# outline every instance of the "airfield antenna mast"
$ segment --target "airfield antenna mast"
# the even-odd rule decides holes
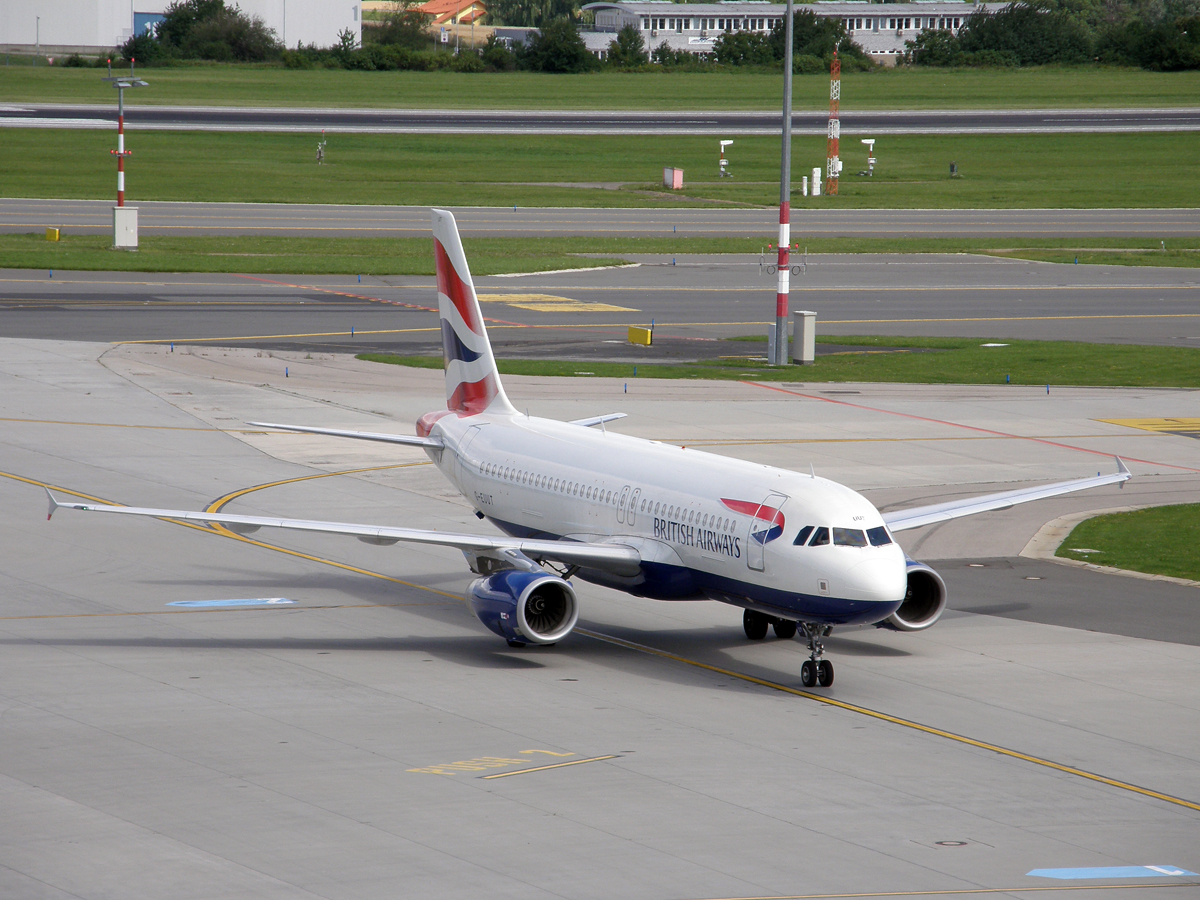
[[[837,195],[841,164],[839,156],[840,122],[839,116],[840,100],[840,62],[835,49],[831,67],[830,108],[828,127],[827,158],[827,167],[825,191],[826,195]]]
[[[125,185],[124,158],[132,153],[125,149],[124,135],[124,112],[123,93],[126,88],[133,88],[141,86],[147,86],[147,82],[135,76],[135,60],[131,58],[129,76],[112,76],[111,65],[111,59],[108,60],[108,76],[102,80],[112,84],[118,91],[118,149],[109,152],[117,159],[117,207],[125,207]]]
[[[786,365],[788,360],[788,344],[787,323],[790,292],[790,224],[792,101],[793,46],[793,0],[787,0],[784,30],[784,70],[779,229],[777,269],[777,289],[775,327],[774,358],[769,360],[770,365]]]

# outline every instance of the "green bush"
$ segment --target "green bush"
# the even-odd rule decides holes
[[[574,23],[569,18],[557,18],[532,35],[518,56],[518,61],[522,68],[546,73],[576,73],[594,70],[599,67],[598,61],[587,49]]]
[[[512,71],[516,69],[517,63],[515,54],[493,33],[488,39],[480,54],[481,60],[487,69],[493,71]]]

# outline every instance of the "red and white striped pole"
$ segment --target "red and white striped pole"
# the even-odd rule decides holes
[[[775,330],[775,356],[769,363],[773,365],[788,365],[788,339],[787,326],[790,289],[790,192],[792,112],[793,28],[793,0],[787,0],[784,28],[784,87],[782,129],[780,199]]]
[[[123,90],[127,87],[145,86],[146,82],[142,81],[134,76],[135,59],[130,59],[131,70],[129,78],[111,76],[111,58],[109,63],[109,77],[103,80],[111,82],[118,90],[118,149],[109,152],[117,158],[117,207],[124,207],[125,192],[124,173],[124,158],[132,154],[125,150],[124,139]]]
[[[125,154],[124,139],[123,100],[123,91],[118,91],[121,98],[119,102],[118,133],[118,148],[115,152],[117,159],[117,205],[122,208],[125,204],[125,184],[124,161]]]

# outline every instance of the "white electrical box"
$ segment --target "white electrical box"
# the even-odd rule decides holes
[[[113,247],[119,249],[131,249],[136,250],[138,246],[138,207],[113,207]]]

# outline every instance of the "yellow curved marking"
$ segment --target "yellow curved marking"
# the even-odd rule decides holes
[[[674,661],[793,695],[949,740],[1041,766],[1096,782],[1195,810],[1200,811],[1200,804],[1177,797],[1041,758],[881,712],[811,692],[797,689],[746,674],[690,659],[668,652],[597,632],[576,628],[575,632],[600,641],[661,658]]]
[[[233,491],[214,500],[204,510],[208,513],[219,513],[225,505],[233,500],[250,493],[266,489],[290,484],[326,478],[358,474],[368,472],[430,465],[429,460],[413,463],[393,464],[344,470],[294,477],[261,484]]]
[[[292,550],[237,534],[221,524],[213,523],[210,531],[221,536],[295,557],[327,565],[347,571],[385,580],[412,588],[430,592],[456,600],[460,599],[459,595],[317,556]],[[217,513],[227,504],[233,500],[253,492],[279,486],[318,479],[382,470],[430,465],[428,461],[370,467],[309,475],[275,481],[233,491],[211,502],[204,512]]]
[[[618,755],[614,754],[547,765],[482,776],[482,780],[487,780],[508,777],[549,770],[618,758]]]

